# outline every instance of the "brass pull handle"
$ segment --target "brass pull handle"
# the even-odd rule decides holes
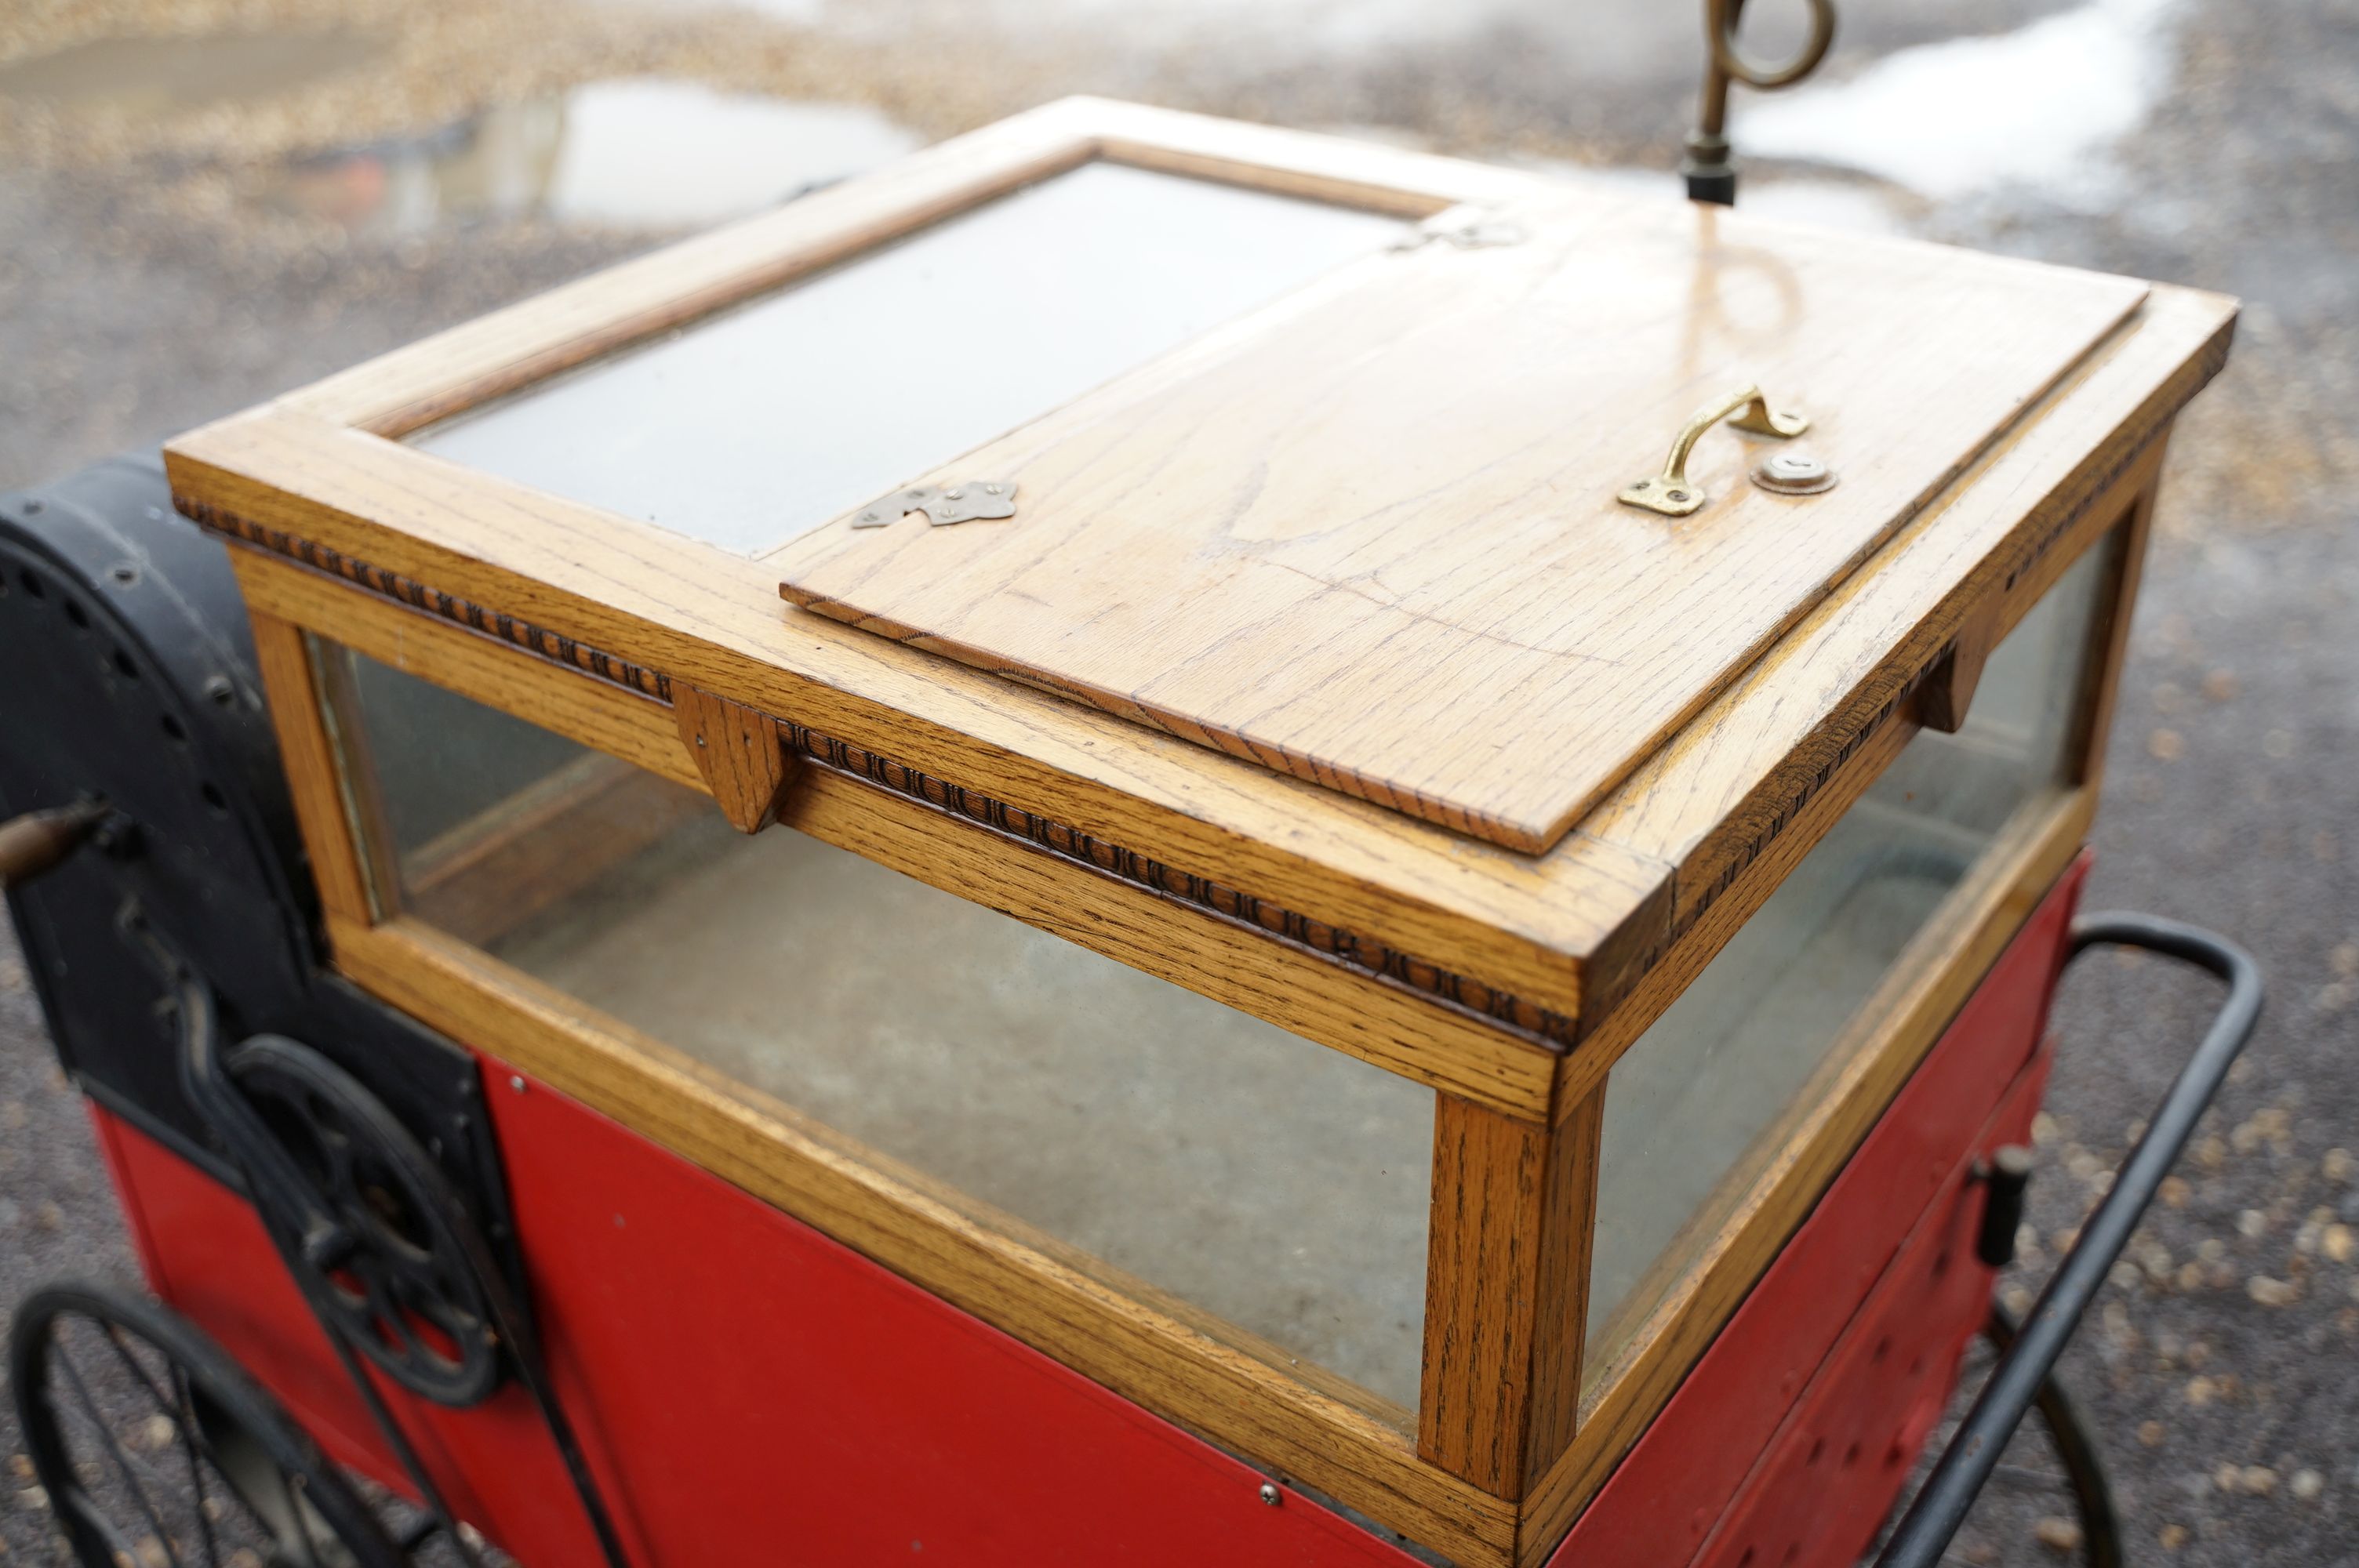
[[[1618,501],[1668,516],[1687,516],[1702,507],[1708,496],[1686,476],[1686,463],[1698,439],[1724,417],[1737,430],[1780,439],[1798,437],[1810,427],[1808,418],[1796,413],[1772,410],[1759,387],[1748,384],[1698,411],[1678,433],[1660,473],[1636,481],[1619,492]]]

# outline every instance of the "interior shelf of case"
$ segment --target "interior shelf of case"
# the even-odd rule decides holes
[[[1433,1100],[1431,1091],[785,827],[742,838],[705,806],[653,845],[490,946],[494,955],[888,1155],[1408,1409],[1418,1402]]]

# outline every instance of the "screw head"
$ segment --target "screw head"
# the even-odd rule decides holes
[[[527,1088],[527,1080],[520,1075],[512,1075],[509,1080],[509,1086],[513,1092],[520,1094],[525,1092]]]
[[[946,492],[946,499],[955,501],[963,499],[963,488],[953,488]]]
[[[1752,476],[1756,485],[1776,493],[1803,495],[1818,493],[1832,487],[1838,476],[1821,460],[1806,452],[1785,451],[1765,458],[1753,470]]]
[[[1259,1488],[1259,1498],[1266,1505],[1275,1507],[1281,1505],[1283,1494],[1274,1483],[1264,1482]]]

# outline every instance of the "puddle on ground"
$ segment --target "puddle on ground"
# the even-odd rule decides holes
[[[631,78],[587,84],[557,96],[493,108],[435,135],[305,159],[288,166],[271,199],[281,207],[327,218],[364,237],[398,237],[468,221],[539,216],[563,223],[653,229],[698,227],[755,211],[900,156],[922,145],[919,135],[868,106],[797,102],[723,92],[689,82]]]
[[[369,63],[384,54],[385,40],[365,33],[332,28],[324,31],[228,33],[188,38],[124,38],[95,40],[0,66],[0,96],[80,110],[94,109],[135,115],[182,113],[228,102],[278,94]]]
[[[1732,135],[1741,154],[1803,159],[1873,173],[1940,201],[2013,185],[2076,207],[2107,203],[2119,178],[2112,148],[2139,127],[2171,81],[2174,0],[2094,0],[2004,35],[1957,39],[1896,51],[1848,81],[1754,100],[1737,110]]]

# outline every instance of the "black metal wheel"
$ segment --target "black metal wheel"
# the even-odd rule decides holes
[[[2117,1510],[2098,1446],[2077,1404],[2052,1368],[2039,1382],[2021,1424],[1999,1441],[2000,1454],[1961,1531],[1970,1549],[1940,1556],[1940,1563],[1984,1561],[1995,1548],[2004,1562],[2017,1557],[2003,1545],[2035,1537],[2055,1562],[2076,1563],[2082,1568],[2123,1568],[2124,1544]],[[1903,1502],[1913,1501],[1940,1452],[1956,1443],[1958,1402],[1980,1393],[2023,1332],[2016,1314],[1995,1298],[1977,1340],[1963,1350],[1951,1415],[1929,1442]],[[1896,1515],[1879,1536],[1877,1552],[1887,1546],[1901,1519]]]
[[[2124,1554],[2118,1515],[2096,1444],[2075,1403],[2051,1369],[2039,1385],[2034,1406],[2047,1430],[2049,1448],[2062,1471],[2065,1487],[2071,1495],[2082,1530],[2083,1553],[2088,1568],[2122,1568]],[[2020,1322],[2006,1307],[1995,1300],[1983,1333],[1996,1354],[2003,1357],[2013,1347],[2021,1333]]]
[[[134,1291],[104,1284],[59,1283],[38,1290],[22,1302],[11,1324],[8,1367],[27,1451],[58,1523],[82,1568],[400,1568],[406,1557],[357,1491],[275,1400],[206,1336],[173,1311]]]
[[[280,1242],[313,1305],[350,1344],[408,1390],[448,1406],[464,1408],[490,1395],[503,1372],[486,1284],[497,1268],[432,1159],[377,1098],[315,1050],[286,1038],[261,1034],[236,1047],[225,1060],[228,1075],[291,1163],[291,1190],[261,1194],[265,1221],[291,1231]]]

